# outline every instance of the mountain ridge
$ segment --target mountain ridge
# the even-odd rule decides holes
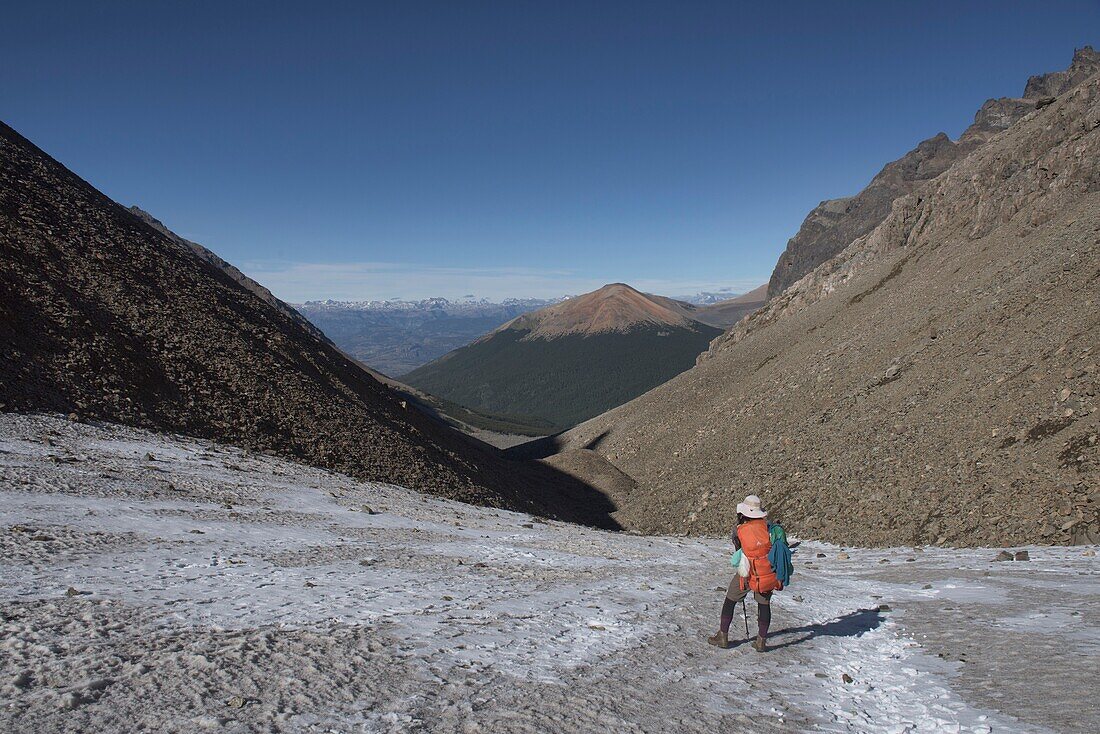
[[[768,285],[768,299],[774,298],[818,266],[838,254],[854,240],[868,234],[886,218],[894,201],[939,175],[998,133],[1010,127],[1030,112],[1047,104],[1056,96],[1100,71],[1100,54],[1089,45],[1075,51],[1069,69],[1030,77],[1025,85],[1023,98],[988,99],[975,114],[973,122],[955,142],[942,132],[921,142],[911,151],[900,158],[885,165],[860,192],[850,197],[823,201],[807,215],[796,235],[789,240],[774,269]]]
[[[470,297],[454,300],[438,297],[415,300],[336,301],[332,300],[312,301],[289,305],[318,328],[341,349],[360,362],[384,374],[398,378],[481,338],[525,314],[551,306],[577,300],[578,296],[564,296],[559,298],[508,298],[498,302]],[[743,296],[730,298],[724,293],[701,293],[686,299],[672,299],[649,294],[644,297],[707,325],[721,328],[763,305],[762,299],[747,299]]]

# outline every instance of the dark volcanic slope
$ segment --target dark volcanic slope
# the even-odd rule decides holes
[[[1068,70],[1032,77],[1026,84],[1023,98],[989,99],[976,114],[974,122],[957,141],[952,141],[943,133],[924,141],[900,159],[887,164],[861,192],[852,197],[824,201],[807,216],[797,234],[789,241],[774,270],[768,286],[768,298],[776,297],[792,284],[840,252],[857,238],[869,233],[887,217],[893,201],[913,191],[924,182],[936,177],[984,143],[993,135],[1007,128],[1027,114],[1100,70],[1100,55],[1089,46],[1077,51]]]
[[[406,409],[394,394],[284,311],[278,309],[216,267],[102,195],[8,127],[0,123],[0,339],[4,346],[0,367],[0,410],[77,412],[82,416],[186,433],[291,456],[363,478],[391,482],[462,500],[596,521],[604,517],[607,504],[575,482],[562,482],[544,466],[507,463],[412,409]]]
[[[599,290],[519,317],[475,342],[404,376],[404,382],[450,401],[500,416],[548,421],[561,430],[633,398],[692,366],[697,355],[722,331],[692,319],[695,307],[672,300],[643,294],[623,284],[612,284]]]
[[[628,524],[649,531],[726,532],[739,497],[756,491],[796,533],[846,544],[948,543],[966,545],[1097,542],[1100,537],[1100,74],[1033,111],[895,205],[880,225],[714,342],[695,368],[617,409],[577,426],[556,441],[559,451],[591,449],[636,483],[621,511]],[[592,458],[570,463],[563,456],[555,461],[581,477],[591,465],[600,469],[592,482],[607,482],[611,472]]]

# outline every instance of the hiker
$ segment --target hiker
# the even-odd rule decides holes
[[[782,588],[782,584],[777,577],[768,558],[772,545],[766,511],[762,510],[760,497],[750,494],[736,506],[737,524],[732,534],[732,540],[736,550],[740,550],[744,559],[740,564],[741,568],[729,585],[721,612],[719,632],[707,639],[709,643],[721,648],[730,648],[728,634],[737,604],[744,601],[749,591],[753,592],[758,611],[758,635],[752,644],[755,650],[762,653],[767,649],[766,640],[771,618],[770,603],[773,591]]]

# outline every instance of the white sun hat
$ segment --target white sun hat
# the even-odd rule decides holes
[[[759,497],[755,495],[750,495],[745,498],[743,502],[737,504],[736,511],[740,514],[750,518],[763,518],[767,516],[766,512],[761,509],[761,501]]]

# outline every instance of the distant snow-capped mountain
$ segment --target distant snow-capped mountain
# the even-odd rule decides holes
[[[566,300],[569,296],[550,299],[526,298],[508,298],[496,303],[487,299],[470,296],[455,300],[439,297],[416,300],[393,299],[383,300],[343,301],[330,299],[309,301],[295,306],[300,310],[395,311],[419,311],[442,310],[452,313],[478,312],[488,310],[515,308],[519,307],[532,310],[550,305]]]
[[[709,292],[700,292],[693,295],[681,296],[674,297],[678,300],[695,305],[710,305],[728,300],[743,294],[741,290],[733,288],[722,288],[717,291]]]

